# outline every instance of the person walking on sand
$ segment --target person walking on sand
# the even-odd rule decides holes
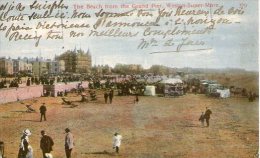
[[[113,98],[114,96],[112,88],[109,93],[109,98],[110,104],[112,104]]]
[[[33,158],[33,150],[31,146],[29,144],[29,137],[31,134],[30,130],[29,129],[25,129],[23,132],[23,134],[21,138],[20,146],[19,147],[18,158]]]
[[[204,118],[206,119],[207,127],[209,127],[209,122],[210,116],[212,113],[212,112],[207,106],[206,108],[206,112],[205,110]]]
[[[65,148],[66,158],[71,158],[72,149],[74,148],[74,138],[72,133],[71,133],[69,128],[66,128],[65,131],[66,132],[65,139]]]
[[[43,155],[43,158],[49,158],[47,157],[48,153],[50,156],[51,151],[53,150],[52,147],[54,144],[53,140],[50,136],[49,137],[43,129],[41,132],[42,137],[40,141],[40,147],[42,151]]]
[[[135,103],[139,104],[138,103],[139,101],[139,97],[137,92],[135,95]]]
[[[105,103],[107,103],[108,97],[109,95],[107,91],[105,91],[104,94]]]
[[[39,111],[40,109],[41,119],[40,117],[40,122],[42,122],[42,118],[44,117],[44,121],[46,121],[46,113],[47,109],[45,105],[45,103],[43,103],[40,108]]]
[[[116,132],[113,137],[113,149],[115,149],[117,154],[118,152],[119,154],[119,150],[121,143],[122,137],[123,136],[119,135],[120,134]]]
[[[201,121],[201,126],[204,127],[204,118],[205,120],[204,116],[204,112],[203,111],[199,119],[200,123]]]

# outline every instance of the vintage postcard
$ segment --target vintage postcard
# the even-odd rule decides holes
[[[259,0],[119,0],[0,0],[0,158],[104,158],[108,157],[139,158],[257,158],[259,151],[259,28]]]

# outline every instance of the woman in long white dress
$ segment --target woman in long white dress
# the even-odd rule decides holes
[[[28,129],[27,129],[23,131],[23,136],[22,134],[20,145],[19,147],[18,158],[33,158],[33,150],[31,146],[29,144],[29,137],[31,134],[30,130]]]

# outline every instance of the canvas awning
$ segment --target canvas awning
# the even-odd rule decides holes
[[[217,93],[219,93],[221,98],[229,98],[230,96],[230,90],[228,89],[223,90],[219,89],[217,89]]]
[[[176,78],[170,78],[168,79],[163,80],[159,83],[168,84],[177,84],[182,83],[184,82],[180,79]]]

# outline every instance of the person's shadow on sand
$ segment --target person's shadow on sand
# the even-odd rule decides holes
[[[91,152],[85,153],[83,154],[88,154],[101,155],[106,155],[113,156],[120,155],[115,153],[116,152],[109,152],[105,150],[101,152]]]
[[[34,122],[40,122],[42,121],[36,120],[21,120],[21,121]]]
[[[190,124],[186,125],[180,125],[180,127],[187,128],[204,128],[206,126],[203,126],[195,124]]]

